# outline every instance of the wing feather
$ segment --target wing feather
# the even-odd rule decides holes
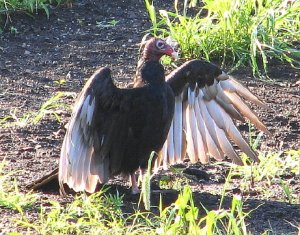
[[[219,146],[216,130],[216,125],[214,121],[209,114],[207,110],[206,103],[203,92],[201,90],[199,93],[199,108],[203,118],[203,120],[207,130],[206,135],[208,149],[210,156],[212,156],[219,160],[222,160],[223,158],[223,154]]]
[[[225,91],[226,94],[229,98],[235,107],[247,118],[253,123],[254,123],[257,128],[271,136],[271,134],[267,129],[266,127],[254,112],[254,111],[249,108],[238,95],[238,94],[230,92]]]
[[[245,87],[240,83],[236,80],[234,78],[230,77],[228,80],[229,83],[233,84],[235,88],[235,92],[236,92],[241,96],[247,100],[248,100],[263,108],[268,109],[268,106],[260,100],[254,95]]]
[[[199,159],[201,163],[208,163],[209,159],[209,153],[208,146],[207,141],[208,143],[207,136],[208,130],[207,130],[204,120],[202,116],[201,109],[200,111],[199,96],[196,100],[195,110],[197,125],[201,135],[202,139],[204,151],[202,155],[199,156]]]
[[[175,97],[175,105],[173,121],[173,132],[174,148],[175,162],[181,162],[182,160],[181,153],[182,155],[182,117],[182,99],[180,96],[176,96],[178,97]]]
[[[232,145],[235,144],[253,160],[258,161],[258,157],[245,140],[237,128],[233,120],[234,119],[244,122],[245,118],[250,120],[259,129],[267,134],[271,134],[252,109],[250,109],[244,100],[249,101],[261,107],[266,108],[267,106],[238,81],[227,75],[214,65],[210,63],[199,60],[192,60],[179,67],[167,77],[167,82],[169,83],[177,97],[183,97],[186,92],[186,98],[181,98],[182,106],[182,128],[179,128],[179,123],[175,122],[172,138],[176,139],[173,146],[177,152],[178,143],[181,143],[181,150],[185,156],[184,148],[192,163],[199,159],[203,163],[209,162],[209,156],[221,160],[226,156],[232,159],[235,164],[243,164],[240,158]],[[182,135],[177,140],[176,133],[182,129]],[[180,111],[176,110],[174,120],[178,119]],[[170,163],[165,157],[162,162],[165,166]],[[176,163],[178,158],[174,158]]]
[[[173,127],[174,125],[174,121],[172,121],[167,140],[167,146],[168,162],[169,160],[170,164],[174,164],[175,162],[174,144],[174,135],[173,131],[174,131]]]
[[[168,167],[167,163],[168,161],[167,143],[167,140],[163,147],[162,152],[162,154],[163,158],[162,156],[163,160],[163,168],[166,170]]]
[[[108,151],[111,141],[106,138],[104,142],[104,132],[113,128],[111,118],[102,118],[113,112],[109,111],[110,107],[118,104],[117,96],[118,90],[114,85],[110,76],[110,70],[107,68],[102,68],[94,73],[94,74],[88,81],[80,94],[74,107],[73,111],[63,143],[61,153],[59,168],[59,180],[60,186],[63,192],[63,184],[65,183],[76,192],[84,190],[91,193],[95,191],[98,182],[105,183],[109,178],[111,173],[109,168],[110,160],[108,155]],[[96,122],[100,123],[101,128],[97,129],[99,125],[96,125]],[[101,123],[102,120],[110,120],[105,123]],[[101,151],[102,148],[107,151]],[[101,136],[101,142],[99,136]]]

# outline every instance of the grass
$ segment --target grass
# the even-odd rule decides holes
[[[300,179],[300,150],[292,150],[286,152],[261,154],[259,155],[260,163],[256,164],[249,164],[247,157],[243,155],[244,166],[231,165],[231,169],[229,182],[233,183],[234,179],[238,178],[238,187],[243,193],[248,194],[252,192],[255,192],[261,196],[265,200],[277,197],[278,191],[273,188],[277,186],[281,189],[280,196],[281,200],[289,203],[300,204],[300,194],[296,190],[298,189],[292,189],[291,184],[292,184],[291,179]]]
[[[8,14],[12,12],[23,11],[25,11],[31,13],[37,13],[40,9],[44,10],[47,15],[48,17],[49,15],[49,9],[48,9],[50,4],[61,4],[65,2],[68,2],[68,0],[28,0],[24,1],[20,0],[1,0],[0,3],[0,14]]]
[[[49,207],[41,207],[39,214],[39,219],[33,222],[25,217],[16,221],[17,224],[27,229],[31,232],[36,232],[40,234],[142,234],[221,234],[225,231],[229,234],[247,234],[246,225],[244,219],[249,214],[242,212],[242,201],[238,198],[234,197],[232,201],[232,207],[228,210],[206,211],[207,215],[201,218],[199,216],[199,209],[194,203],[191,190],[187,185],[181,192],[176,201],[171,205],[163,209],[161,203],[158,215],[151,212],[143,212],[138,210],[132,214],[127,215],[122,213],[122,199],[119,195],[111,196],[105,196],[105,189],[90,196],[82,195],[76,197],[74,201],[64,206],[57,202],[51,202]]]
[[[182,58],[187,59],[204,57],[207,60],[217,62],[235,69],[243,65],[251,65],[253,73],[261,76],[267,74],[268,70],[268,65],[273,59],[287,62],[296,67],[300,68],[300,52],[299,48],[300,32],[300,1],[264,0],[253,1],[251,0],[203,0],[203,6],[197,8],[199,13],[193,14],[188,14],[188,5],[189,1],[184,1],[183,12],[180,11],[178,1],[175,1],[175,12],[169,12],[165,10],[159,10],[159,15],[154,6],[154,1],[145,0],[146,6],[152,25],[150,32],[157,36],[165,37],[170,36],[176,40],[180,45]]]
[[[300,203],[299,195],[293,189],[288,181],[289,177],[299,178],[300,171],[299,167],[300,150],[292,150],[284,154],[280,153],[270,153],[262,156],[259,164],[232,167],[225,183],[219,208],[215,210],[209,210],[194,200],[192,191],[189,186],[181,186],[189,181],[172,183],[181,191],[176,201],[166,208],[162,207],[162,197],[160,205],[156,209],[150,202],[150,182],[151,176],[149,171],[143,183],[143,203],[149,211],[145,211],[138,208],[132,213],[124,213],[123,197],[117,193],[113,195],[108,193],[104,187],[101,191],[90,196],[83,194],[77,196],[69,203],[63,203],[41,199],[37,194],[20,192],[17,182],[13,177],[13,173],[6,173],[7,162],[3,161],[0,165],[0,210],[15,211],[21,215],[17,219],[11,218],[12,228],[12,234],[22,234],[17,231],[24,231],[28,234],[36,233],[41,234],[213,234],[249,234],[245,220],[251,212],[245,212],[242,198],[238,196],[233,196],[230,208],[222,210],[222,203],[227,189],[237,176],[239,185],[243,192],[247,192],[255,190],[260,193],[263,200],[273,197],[270,191],[271,185],[278,184],[282,190],[282,200],[291,203]],[[250,63],[253,67],[253,72],[258,73],[261,63],[266,73],[269,59],[276,58],[298,65],[299,51],[293,49],[293,42],[299,39],[299,17],[296,13],[299,9],[299,3],[295,1],[281,9],[278,1],[272,1],[273,8],[270,8],[271,1],[256,1],[259,6],[249,5],[250,1],[234,1],[239,5],[231,6],[232,1],[202,1],[206,4],[196,16],[188,17],[187,0],[182,15],[177,7],[175,13],[160,11],[160,19],[156,14],[154,5],[146,1],[153,27],[153,34],[166,36],[170,35],[180,42],[182,57],[187,58],[202,56],[209,60],[221,59],[221,63],[225,64],[232,63],[233,67],[237,67],[242,64]],[[51,115],[60,121],[59,110],[66,107],[59,102],[64,94],[58,93],[43,104],[38,111],[20,115],[18,110],[12,110],[10,115],[0,120],[0,125],[17,126],[24,126],[37,123],[46,116]],[[9,17],[12,11],[25,10],[32,13],[42,9],[49,15],[47,4],[53,1],[0,1],[1,13]],[[115,21],[96,22],[98,27],[113,27],[119,22]],[[260,139],[251,140],[252,146],[258,146]],[[34,210],[39,215],[30,218],[30,210]],[[64,85],[65,80],[58,80],[57,85]],[[161,183],[169,184],[168,179]],[[16,33],[18,29],[11,28]],[[154,208],[158,213],[153,212]]]
[[[223,209],[223,200],[234,177],[239,176],[239,182],[249,182],[254,181],[253,190],[257,188],[256,181],[277,182],[277,178],[290,173],[295,174],[295,177],[299,177],[299,158],[300,150],[287,151],[284,158],[279,158],[279,154],[268,154],[260,164],[249,166],[232,166],[221,193],[222,198],[218,209],[208,210],[199,201],[195,201],[190,186],[186,185],[180,191],[177,200],[169,206],[163,208],[162,195],[158,207],[151,205],[149,196],[144,198],[150,209],[146,211],[137,207],[134,212],[124,212],[123,196],[118,193],[110,195],[104,187],[98,192],[88,196],[83,193],[77,196],[67,203],[44,199],[33,193],[20,193],[16,181],[12,184],[12,173],[7,173],[7,162],[3,161],[0,165],[0,208],[7,211],[12,210],[17,212],[20,216],[15,215],[10,219],[12,225],[10,234],[20,234],[18,231],[27,231],[21,233],[24,234],[131,234],[222,234],[243,235],[250,234],[247,227],[247,217],[251,216],[252,211],[244,211],[243,198],[237,195],[232,197],[231,206],[227,209]],[[285,183],[286,196],[294,203],[293,193],[289,185]],[[151,174],[144,178],[144,185],[150,185]],[[36,215],[33,218],[29,211],[35,211]]]
[[[8,163],[4,160],[3,159],[1,163],[0,161],[0,208],[4,208],[16,211],[23,215],[23,211],[28,209],[32,207],[36,201],[38,199],[37,198],[34,194],[30,193],[25,194],[20,192],[18,188],[18,186],[16,180],[13,180],[12,175],[16,172],[6,173],[4,172],[4,168],[7,167]]]
[[[47,116],[53,116],[57,119],[56,120],[60,122],[60,115],[62,111],[67,110],[71,107],[66,104],[62,100],[63,97],[67,97],[72,95],[72,93],[64,92],[57,92],[54,96],[50,98],[43,103],[38,111],[31,111],[24,114],[19,114],[17,108],[11,109],[10,114],[4,117],[0,118],[0,129],[2,128],[15,127],[13,126],[20,127],[24,127],[30,125],[34,125],[38,124],[41,120]]]
[[[50,12],[49,14],[49,6],[52,5],[57,5],[70,2],[70,0],[25,0],[27,1],[19,0],[0,0],[0,34],[2,30],[2,26],[4,26],[5,27],[7,23],[11,21],[12,14],[16,12],[25,12],[28,14],[38,13],[41,10],[43,10],[49,19]],[[11,26],[9,30],[13,33],[17,33],[17,29],[13,26]],[[1,22],[1,16],[6,16],[6,20],[3,22]]]

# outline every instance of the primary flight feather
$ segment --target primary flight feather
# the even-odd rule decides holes
[[[234,143],[253,160],[258,161],[257,156],[249,146],[235,126],[233,119],[243,120],[246,118],[253,122],[259,129],[269,134],[268,130],[262,122],[243,100],[246,99],[260,106],[265,107],[263,103],[247,89],[216,66],[203,60],[192,60],[185,63],[165,77],[163,67],[158,60],[164,55],[175,57],[176,53],[172,47],[163,40],[158,38],[152,38],[146,42],[142,56],[139,62],[133,88],[123,89],[117,88],[113,83],[110,69],[104,68],[98,69],[87,82],[76,101],[71,119],[62,146],[59,167],[59,180],[62,190],[64,183],[76,191],[94,192],[98,183],[105,183],[113,176],[119,174],[130,175],[133,193],[138,193],[138,188],[135,177],[135,173],[138,169],[145,170],[152,150],[157,152],[157,157],[153,166],[157,169],[162,165],[165,169],[170,164],[181,162],[187,157],[193,162],[199,161],[206,164],[211,156],[221,161],[226,155],[239,165],[243,163],[231,144]]]

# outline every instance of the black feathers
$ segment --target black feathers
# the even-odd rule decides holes
[[[110,76],[110,71],[107,67],[97,71],[86,84],[76,104],[63,145],[61,153],[59,177],[61,184],[66,183],[76,191],[85,190],[92,193],[95,190],[97,182],[105,183],[112,176],[120,173],[127,174],[134,174],[137,169],[142,168],[146,168],[149,157],[152,151],[158,152],[162,147],[167,136],[174,111],[174,96],[172,91],[168,84],[164,81],[164,70],[161,64],[157,61],[149,61],[144,64],[141,69],[141,76],[147,83],[142,87],[130,89],[119,89],[114,85]]]

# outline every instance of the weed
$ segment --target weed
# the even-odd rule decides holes
[[[71,96],[72,94],[71,93],[63,92],[58,92],[57,94],[47,100],[43,103],[38,111],[34,112],[29,112],[24,114],[20,117],[18,117],[18,111],[16,108],[10,111],[10,115],[4,117],[0,119],[0,128],[3,127],[9,127],[13,126],[24,127],[28,125],[35,125],[39,123],[44,117],[48,115],[53,116],[57,119],[56,120],[60,122],[60,114],[62,109],[64,110],[69,109],[69,106],[62,102],[61,101],[62,98],[67,96]]]
[[[16,28],[12,26],[11,25],[10,30],[11,33],[16,35],[18,32],[17,28]]]
[[[231,172],[229,173],[230,177],[240,177],[239,183],[241,190],[247,192],[253,190],[254,186],[255,187],[255,191],[263,193],[265,199],[272,197],[274,192],[269,188],[274,185],[279,185],[282,189],[283,192],[289,203],[299,203],[299,197],[289,186],[289,182],[282,180],[287,176],[292,176],[296,178],[300,176],[300,165],[299,160],[300,154],[300,150],[292,150],[284,153],[270,153],[263,155],[259,155],[260,162],[258,164],[256,163],[248,164],[248,159],[244,154],[242,157],[244,164],[243,166],[231,165]],[[255,186],[258,182],[264,182],[264,186],[262,187]]]
[[[11,13],[19,11],[24,11],[31,14],[33,13],[37,13],[39,10],[43,10],[49,19],[49,6],[50,4],[54,4],[58,5],[64,3],[66,3],[70,0],[25,0],[27,1],[19,0],[1,0],[0,3],[0,15],[6,15],[7,22],[11,20],[10,15]],[[18,31],[12,25],[11,30],[11,32],[15,34]]]
[[[169,189],[178,190],[182,189],[185,185],[189,185],[190,181],[182,172],[174,175],[165,175],[160,178],[159,183],[159,187],[163,189]]]
[[[280,180],[280,184],[283,190],[283,191],[285,194],[287,198],[289,203],[292,203],[293,199],[290,188],[289,189],[288,183],[282,180]]]
[[[104,28],[109,28],[114,27],[120,22],[117,20],[113,20],[115,19],[108,21],[103,21],[99,22],[97,21],[96,23],[97,27]]]
[[[31,208],[36,201],[37,199],[36,195],[29,193],[25,194],[20,192],[18,188],[18,186],[16,180],[12,180],[12,175],[16,172],[5,173],[5,170],[3,170],[7,167],[7,163],[4,159],[0,164],[0,207],[17,211],[21,214],[24,215],[23,211],[28,209]]]
[[[55,201],[48,203],[41,207],[38,220],[31,222],[24,216],[16,223],[32,232],[36,232],[39,234],[121,234],[233,234],[244,235],[248,234],[245,220],[251,212],[243,212],[243,200],[238,196],[233,196],[230,209],[222,209],[222,198],[219,209],[215,210],[207,210],[203,205],[201,206],[195,204],[192,191],[189,186],[185,186],[181,191],[176,201],[168,207],[163,208],[161,197],[157,215],[150,212],[135,211],[134,213],[126,214],[122,212],[123,201],[122,197],[118,193],[114,195],[107,194],[107,189],[103,188],[98,192],[89,196],[83,194],[76,196],[72,202],[67,204],[63,205]],[[229,185],[236,169],[232,168],[226,180],[222,196],[224,198],[226,189]],[[207,215],[200,216],[202,208]]]
[[[59,87],[66,85],[66,80],[65,79],[61,79],[59,80],[55,80],[54,83],[55,84],[59,85]]]
[[[148,162],[147,169],[146,173],[142,176],[142,190],[140,196],[139,204],[140,204],[142,198],[144,205],[144,206],[146,210],[150,210],[150,198],[151,192],[150,181],[152,177],[151,171],[152,161],[156,153],[153,151],[150,156]]]
[[[260,0],[256,1],[248,0],[239,0],[235,1],[227,0],[206,0],[202,1],[204,5],[200,9],[198,13],[192,16],[188,16],[187,11],[189,2],[195,5],[197,1],[184,1],[183,14],[180,13],[177,5],[178,1],[175,1],[175,12],[170,12],[163,10],[159,10],[160,20],[158,21],[153,2],[150,4],[150,0],[145,0],[146,6],[152,25],[151,32],[156,36],[164,37],[169,36],[173,38],[180,44],[182,57],[187,59],[203,57],[208,60],[217,61],[223,65],[230,65],[235,69],[242,65],[251,64],[252,68],[253,74],[263,75],[267,73],[268,64],[271,60],[276,59],[288,62],[293,66],[300,66],[300,51],[295,46],[299,40],[300,17],[298,13],[300,10],[300,1]]]

